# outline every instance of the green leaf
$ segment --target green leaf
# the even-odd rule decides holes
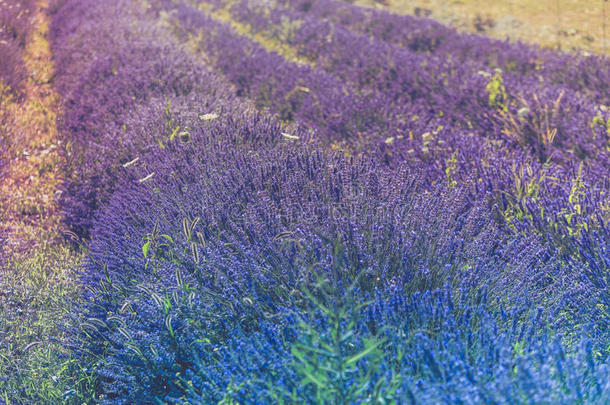
[[[177,127],[173,129],[172,133],[170,134],[169,139],[170,141],[174,141],[173,140],[180,129],[180,126],[177,126]]]
[[[351,330],[350,331],[342,335],[340,339],[340,342],[343,343],[347,340],[351,338],[354,334],[354,332],[355,331]]]
[[[165,324],[172,338],[174,337],[174,333],[171,322],[172,318],[172,315],[167,315],[165,319]]]
[[[323,389],[327,388],[328,383],[323,382],[315,376],[308,370],[304,368],[303,372],[306,376],[305,382],[306,380],[310,381],[317,385],[319,388]],[[324,376],[319,376],[322,377]]]
[[[305,350],[309,352],[316,353],[324,356],[331,357],[335,357],[335,354],[329,351],[309,346],[301,344],[297,345],[300,349]]]
[[[150,248],[150,241],[147,241],[142,247],[143,254],[145,258],[147,258]]]
[[[347,360],[345,364],[348,365],[358,361],[359,360],[366,356],[374,350],[381,345],[382,341],[377,341],[364,350],[348,359]]]
[[[163,235],[159,235],[162,237],[169,241],[169,242],[173,244],[174,242],[172,238],[170,238],[172,237],[166,234],[161,234]]]
[[[299,360],[304,363],[306,363],[306,361],[303,353],[295,347],[291,347],[291,352],[295,358],[296,357]]]

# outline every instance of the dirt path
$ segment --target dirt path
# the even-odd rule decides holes
[[[51,82],[54,73],[52,58],[47,39],[49,22],[43,10],[46,2],[42,0],[37,6],[31,33],[24,54],[24,62],[29,76],[25,88],[25,96],[21,102],[10,100],[5,107],[8,116],[3,137],[8,144],[9,149],[5,157],[7,164],[5,174],[0,181],[0,227],[9,229],[7,252],[10,257],[44,246],[57,240],[56,236],[61,234],[62,228],[57,204],[58,186],[62,176],[59,149],[60,142],[56,122],[59,111],[59,97],[53,90]]]
[[[2,157],[6,164],[0,183],[0,229],[8,229],[8,240],[3,249],[9,262],[4,267],[0,266],[0,403],[87,403],[92,381],[89,372],[78,371],[78,363],[68,355],[66,328],[72,302],[80,296],[76,275],[83,255],[66,245],[58,200],[63,168],[57,120],[60,113],[59,96],[53,90],[52,82],[54,73],[52,56],[48,40],[50,18],[46,13],[47,0],[40,0],[36,6],[34,19],[24,53],[24,62],[28,74],[24,97],[19,101],[4,92],[0,93],[0,105],[4,119],[0,127],[2,139],[8,143],[8,150]]]

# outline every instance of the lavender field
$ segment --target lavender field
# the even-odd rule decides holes
[[[0,0],[0,404],[610,404],[610,60],[607,55],[568,53],[458,32],[433,20],[360,7],[337,0]]]

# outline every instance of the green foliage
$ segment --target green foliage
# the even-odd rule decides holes
[[[515,223],[520,222],[526,219],[531,221],[534,214],[530,212],[525,203],[527,200],[535,202],[539,200],[542,186],[544,182],[549,182],[559,181],[555,177],[548,175],[549,165],[543,165],[542,170],[534,171],[529,164],[523,165],[518,167],[514,163],[512,169],[514,185],[514,190],[510,193],[505,193],[507,202],[503,212],[503,216],[506,223],[513,231],[516,231]],[[545,217],[543,208],[541,205],[539,214],[541,218]]]
[[[502,76],[502,72],[500,69],[496,69],[494,75],[490,79],[486,87],[486,90],[488,94],[488,99],[489,105],[499,110],[506,112],[508,111],[507,101],[508,97],[504,84],[504,80]]]
[[[64,326],[71,322],[69,316],[80,295],[76,270],[79,266],[81,255],[64,246],[53,246],[34,251],[24,258],[16,258],[5,268],[0,270],[0,291],[8,293],[5,297],[0,292],[0,330],[2,334],[0,341],[0,404],[36,403],[49,404],[95,403],[95,380],[93,367],[86,368],[70,354],[71,343]]]
[[[583,213],[581,204],[585,196],[586,187],[583,181],[582,173],[583,163],[581,162],[577,175],[572,181],[571,189],[568,200],[569,200],[569,207],[563,209],[560,213],[565,219],[568,225],[567,229],[570,236],[575,236],[580,237],[582,230],[588,231],[588,224],[579,218]]]
[[[162,234],[159,230],[158,223],[154,225],[154,229],[143,238],[144,242],[142,246],[142,251],[143,255],[146,260],[145,267],[147,269],[150,263],[153,263],[153,272],[156,272],[157,267],[156,265],[166,261],[178,263],[172,248],[175,244],[175,243],[172,237],[166,234]]]
[[[457,179],[456,181],[454,177],[457,170],[458,165],[457,156],[457,152],[454,152],[451,157],[447,162],[445,170],[446,178],[448,185],[453,188],[457,186],[458,184]]]
[[[593,119],[590,125],[592,130],[594,131],[594,137],[595,135],[595,130],[598,128],[605,129],[606,134],[610,137],[610,116],[606,121],[602,113],[608,111],[608,107],[603,105],[599,107],[599,111]],[[610,148],[610,142],[607,147]]]
[[[157,140],[159,145],[161,149],[165,149],[166,143],[171,142],[178,136],[182,139],[186,138],[188,139],[189,135],[188,131],[181,127],[176,120],[172,117],[171,108],[171,102],[168,98],[164,109],[165,117],[165,131],[164,136]]]
[[[357,302],[356,280],[344,293],[332,287],[327,280],[321,278],[313,292],[305,288],[304,293],[313,307],[307,316],[301,315],[299,324],[300,336],[299,341],[292,346],[295,373],[302,378],[301,384],[308,386],[313,390],[316,403],[333,404],[350,404],[363,402],[377,404],[395,403],[394,396],[398,388],[399,376],[395,375],[391,381],[379,377],[381,364],[387,360],[383,349],[384,339],[374,335],[362,339],[356,327],[362,318],[362,313],[370,302]],[[318,322],[316,313],[320,315],[326,328],[315,327]]]
[[[176,265],[185,265],[177,256],[174,248],[179,244],[168,234],[160,232],[157,222],[152,231],[143,237],[142,253],[146,261],[145,266],[146,270],[152,262],[153,266],[153,273],[157,271],[158,266],[165,262],[170,262]],[[186,244],[182,253],[190,252],[194,262],[198,264],[200,261],[200,248],[205,250],[206,244],[205,239],[202,233],[194,231],[200,220],[199,216],[192,220],[185,217],[183,220],[183,234]],[[181,282],[181,277],[177,279]]]

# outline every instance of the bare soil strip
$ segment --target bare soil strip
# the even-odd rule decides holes
[[[29,40],[24,53],[24,62],[29,75],[25,88],[25,97],[20,101],[5,98],[2,106],[8,119],[5,121],[3,138],[9,145],[5,158],[7,165],[4,175],[0,180],[0,226],[9,230],[8,253],[9,257],[22,254],[56,241],[63,231],[57,203],[59,193],[58,186],[62,177],[62,168],[60,152],[60,142],[56,122],[59,112],[59,97],[54,91],[51,83],[54,73],[52,58],[47,38],[49,26],[49,18],[44,11],[46,1],[39,1]]]
[[[74,371],[79,365],[70,356],[63,319],[69,316],[71,302],[80,296],[76,275],[83,255],[66,244],[58,200],[64,167],[57,121],[60,111],[60,100],[52,85],[54,73],[52,56],[48,40],[50,17],[46,14],[47,0],[40,0],[36,6],[36,11],[24,54],[24,63],[28,73],[24,96],[18,100],[5,88],[0,90],[0,134],[9,147],[2,158],[7,165],[0,178],[0,229],[8,229],[8,242],[2,247],[9,261],[0,267],[0,403],[66,403],[75,399],[84,404],[89,398],[79,394],[92,384],[89,370]]]

